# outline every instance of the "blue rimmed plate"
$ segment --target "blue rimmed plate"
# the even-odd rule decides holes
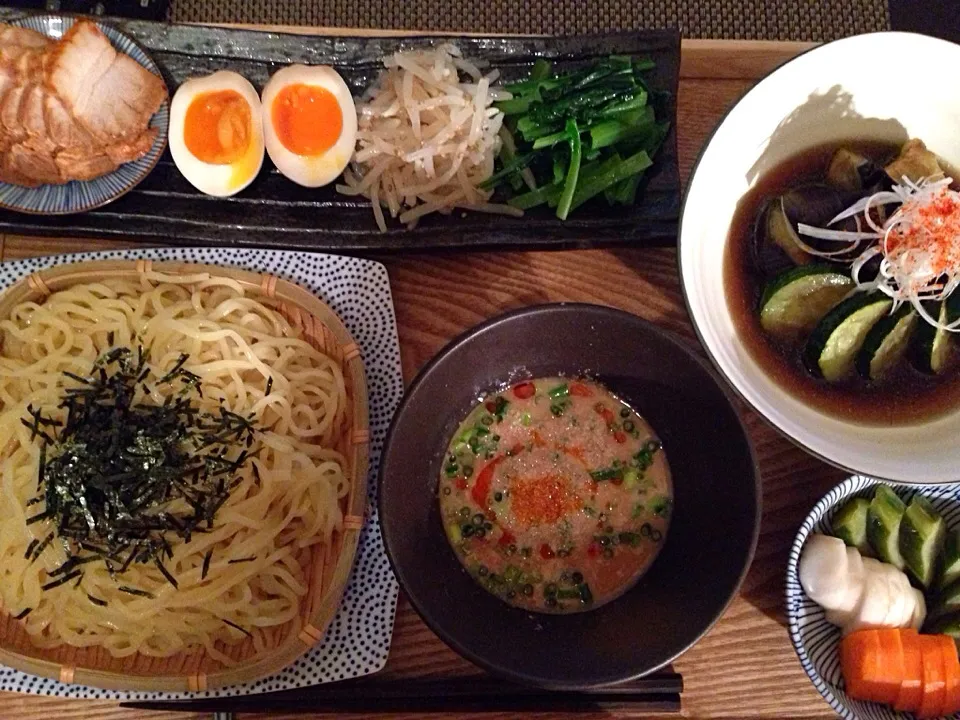
[[[911,714],[898,712],[889,706],[854,700],[848,697],[844,691],[840,664],[839,645],[841,637],[840,629],[827,622],[823,609],[803,593],[798,577],[798,563],[803,546],[810,534],[818,532],[830,534],[832,515],[849,497],[872,497],[873,489],[882,482],[862,476],[853,476],[841,483],[820,500],[804,521],[794,541],[789,557],[786,582],[786,601],[790,637],[801,664],[816,688],[833,709],[846,720],[908,720],[915,717]],[[892,483],[883,483],[890,485],[906,503],[918,493],[930,501],[951,529],[960,527],[960,483],[929,485],[907,485]],[[952,716],[955,720],[960,720],[960,714]]]
[[[0,208],[24,213],[53,215],[85,212],[104,205],[126,193],[142,181],[153,169],[166,147],[169,121],[169,100],[165,100],[150,122],[150,127],[158,129],[157,136],[149,152],[138,160],[127,163],[112,172],[89,181],[72,181],[62,185],[47,185],[31,188],[0,182]],[[117,50],[130,56],[146,69],[162,78],[160,69],[144,50],[130,37],[107,24],[90,19],[108,38]],[[13,20],[11,24],[31,29],[58,40],[77,20],[70,16],[49,15],[37,15]]]

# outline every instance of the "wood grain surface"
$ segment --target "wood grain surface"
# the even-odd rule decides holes
[[[741,593],[711,632],[674,664],[684,677],[683,715],[692,718],[826,718],[835,716],[807,679],[791,647],[785,625],[783,590],[788,550],[799,525],[816,501],[844,476],[841,472],[805,454],[744,407],[742,411],[756,448],[763,479],[763,517],[758,551]],[[683,304],[677,272],[675,251],[623,249],[524,253],[466,253],[381,258],[389,272],[395,300],[404,373],[407,380],[452,337],[480,321],[513,308],[550,301],[586,301],[618,307],[648,319],[680,335],[689,346],[702,354]],[[679,146],[682,177],[687,177],[704,142],[727,108],[769,69],[810,46],[802,44],[686,41],[679,100]],[[433,636],[401,596],[390,657],[384,676],[439,676],[480,672]],[[145,714],[121,709],[114,702],[66,700],[0,693],[0,718],[31,720],[94,718],[132,720]],[[120,243],[62,239],[34,239],[10,236],[0,238],[0,261],[39,255],[121,247]],[[149,718],[199,720],[202,714],[150,714]],[[557,720],[573,716],[545,713],[534,716],[539,720]],[[507,715],[472,716],[506,720]],[[412,720],[414,715],[393,717]]]

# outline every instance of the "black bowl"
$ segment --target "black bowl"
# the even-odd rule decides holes
[[[417,375],[395,417],[386,442],[381,465],[379,515],[388,555],[406,595],[429,627],[452,648],[481,667],[515,681],[558,689],[578,689],[630,680],[659,669],[694,644],[719,618],[742,582],[757,544],[760,512],[759,475],[749,440],[728,392],[709,367],[676,340],[649,323],[624,312],[593,305],[559,304],[531,307],[487,321],[451,342]],[[480,587],[462,567],[448,543],[440,519],[437,494],[439,473],[449,437],[482,393],[517,378],[557,375],[590,375],[641,412],[660,436],[671,466],[675,494],[674,513],[665,544],[650,570],[625,595],[592,611],[570,615],[533,614],[509,606]]]

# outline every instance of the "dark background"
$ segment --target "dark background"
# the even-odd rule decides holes
[[[169,0],[6,0],[3,4],[14,7],[40,10],[59,11],[71,13],[83,13],[155,20],[161,20],[166,18]]]
[[[960,42],[960,4],[955,0],[889,0],[889,10],[892,29],[917,32],[940,37],[956,42]]]
[[[0,4],[26,5],[35,9],[87,11],[133,16],[143,19],[167,19],[174,22],[286,24],[316,27],[366,28],[489,34],[508,33],[567,35],[648,29],[677,28],[687,38],[755,40],[788,40],[823,42],[857,34],[890,29],[890,14],[887,0],[427,0],[148,0],[145,7],[140,0],[0,0]],[[958,0],[942,0],[955,5]]]

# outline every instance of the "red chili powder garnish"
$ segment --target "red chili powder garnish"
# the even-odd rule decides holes
[[[575,459],[585,466],[587,465],[584,447],[578,446],[572,446],[560,445],[559,450],[565,454]]]
[[[579,509],[583,503],[580,497],[571,491],[568,478],[556,475],[543,475],[538,477],[517,479],[511,486],[510,491],[512,513],[517,522],[525,526],[554,523],[566,515]]]
[[[900,210],[906,221],[893,228],[888,235],[885,247],[886,256],[899,255],[912,250],[923,251],[928,254],[930,268],[933,273],[955,272],[960,264],[960,204],[955,193],[944,187],[938,194],[916,201],[907,201]]]

